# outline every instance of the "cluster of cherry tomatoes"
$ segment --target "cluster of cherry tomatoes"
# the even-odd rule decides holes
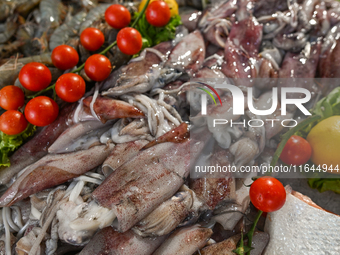
[[[7,111],[0,116],[0,130],[6,134],[11,135],[19,134],[25,130],[29,122],[34,125],[39,126],[45,126],[51,124],[57,117],[59,112],[59,108],[56,102],[51,98],[44,96],[38,96],[30,100],[26,105],[23,113],[18,110],[22,109],[25,103],[25,96],[23,91],[18,87],[10,85],[3,88],[0,92],[0,106]],[[131,27],[127,27],[131,21],[131,15],[125,6],[115,4],[106,9],[105,16],[106,22],[115,29],[120,29],[117,35],[117,45],[121,52],[128,55],[133,55],[138,53],[142,47],[142,36],[137,30]],[[24,65],[19,74],[19,80],[23,87],[31,91],[38,92],[47,88],[53,79],[50,71],[44,64],[33,62]],[[86,86],[84,79],[78,74],[71,72],[60,76],[53,87],[58,97],[67,102],[76,102],[85,94]],[[108,77],[111,71],[112,67],[109,59],[103,55],[99,54],[93,54],[85,62],[84,69],[87,76],[94,81],[103,81]],[[51,56],[53,64],[59,69],[64,70],[68,70],[75,67],[79,61],[79,55],[75,49],[67,45],[60,45],[54,49]],[[160,27],[165,25],[169,22],[171,14],[169,6],[165,2],[157,0],[148,5],[145,13],[147,21],[152,25]],[[104,43],[105,39],[103,34],[100,30],[91,27],[85,29],[80,36],[80,41],[84,48],[90,51],[96,51],[100,49]]]
[[[25,130],[29,122],[37,126],[44,126],[53,122],[57,117],[59,112],[59,108],[56,102],[52,99],[45,96],[39,96],[32,99],[25,106],[24,114],[19,110],[25,105],[25,96],[23,91],[18,87],[10,85],[0,90],[0,106],[7,111],[0,116],[0,130],[6,134],[11,135],[19,134]],[[52,79],[51,71],[43,64],[35,62],[27,63],[20,71],[19,76],[20,83],[27,89],[33,91],[39,91],[48,87]]]

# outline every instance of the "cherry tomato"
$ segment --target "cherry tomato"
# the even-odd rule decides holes
[[[52,76],[50,70],[43,64],[36,62],[32,62],[23,66],[19,73],[19,80],[20,82],[26,89],[37,92],[48,87],[52,80]]]
[[[25,116],[28,121],[32,124],[38,126],[45,126],[51,124],[57,117],[59,112],[59,108],[56,102],[52,99],[48,97],[44,96],[38,96],[38,97],[31,99],[27,104],[25,108]]]
[[[66,45],[59,45],[53,50],[51,55],[52,61],[55,67],[62,70],[66,70],[72,68],[77,65],[77,64],[79,60],[79,56],[76,50],[70,46]]]
[[[25,130],[28,124],[27,121],[22,113],[16,110],[10,110],[3,113],[0,117],[0,130],[4,133],[8,135],[15,135],[19,134]]]
[[[127,8],[119,4],[113,4],[106,9],[105,14],[105,19],[108,24],[112,27],[116,29],[120,29],[125,27],[128,26],[131,20],[131,15]]]
[[[147,22],[150,24],[157,27],[162,27],[166,25],[170,20],[171,16],[171,12],[169,7],[168,4],[163,1],[158,0],[151,2],[148,6],[145,13]]]
[[[303,138],[299,136],[293,135],[294,136],[290,137],[285,146],[280,156],[280,159],[285,163],[289,165],[301,165],[307,163],[308,161],[311,157],[312,153],[312,149],[308,141]]]
[[[0,90],[0,107],[1,107],[6,110],[16,110],[20,108],[24,105],[25,97],[25,96],[23,92],[20,88],[16,86],[11,85],[5,87]]]
[[[76,74],[72,73],[67,73],[62,75],[58,78],[58,79],[56,83],[55,89],[58,96],[63,100],[67,102],[75,102],[79,100],[85,93],[85,91],[86,87],[84,79],[80,76]]]
[[[117,45],[121,52],[128,55],[132,55],[136,54],[141,50],[142,46],[142,37],[140,33],[135,29],[130,27],[127,27],[120,30],[117,35]]]
[[[251,186],[249,192],[250,199],[254,206],[258,209],[264,212],[271,212],[279,210],[284,204],[286,200],[286,192],[281,182],[275,178],[267,176],[269,177],[261,177],[254,181]]]
[[[99,30],[95,28],[89,27],[91,28],[87,28],[81,33],[80,40],[81,44],[85,47],[84,48],[90,51],[95,51],[101,48],[105,40],[104,34]]]
[[[102,81],[106,79],[110,74],[112,67],[109,59],[106,57],[102,55],[98,54],[95,54],[91,56],[86,60],[84,69],[86,74],[91,80],[96,81]]]

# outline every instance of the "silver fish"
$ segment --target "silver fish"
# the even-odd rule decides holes
[[[269,233],[270,237],[270,241],[265,251],[264,255],[308,254],[313,255],[328,254],[333,255],[340,254],[340,216],[336,215],[324,210],[320,207],[313,203],[311,199],[297,192],[291,191],[286,186],[287,192],[287,196],[285,204],[280,210],[270,213],[267,218],[265,226],[265,232]]]

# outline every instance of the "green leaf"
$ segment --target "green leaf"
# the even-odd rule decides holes
[[[309,124],[308,126],[300,130],[295,134],[305,138],[314,126],[318,124],[322,120],[335,115],[340,115],[340,87],[337,87],[332,91],[325,97],[320,100],[315,106],[313,110],[311,111],[312,115],[317,115],[321,116],[321,119]]]
[[[334,178],[312,178],[308,180],[308,183],[311,188],[318,189],[319,193],[320,192],[328,191],[329,190],[340,194],[340,179]]]
[[[29,124],[27,128],[21,133],[17,135],[7,135],[0,131],[0,166],[4,166],[9,167],[10,165],[9,155],[13,152],[24,143],[25,140],[30,137],[34,134],[36,130],[36,126]]]

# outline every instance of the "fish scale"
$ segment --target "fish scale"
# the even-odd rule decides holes
[[[320,255],[340,255],[340,216],[336,215],[314,207],[306,203],[293,195],[289,193],[285,204],[279,211],[270,213],[265,225],[265,232],[269,233],[270,237],[270,241],[265,251],[264,255],[278,255],[297,254]]]

